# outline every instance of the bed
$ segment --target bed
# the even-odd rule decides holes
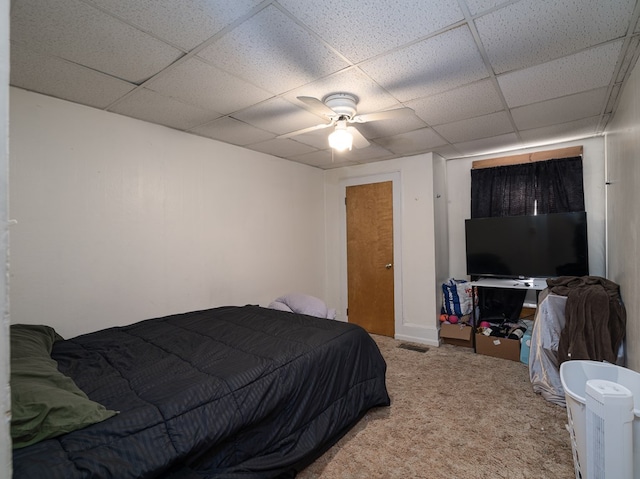
[[[369,408],[390,405],[385,383],[386,364],[372,338],[358,325],[247,305],[243,307],[230,306],[157,318],[61,340],[51,328],[34,326],[35,334],[50,336],[50,357],[40,359],[57,363],[58,373],[79,388],[78,395],[96,408],[95,422],[43,440],[26,435],[13,453],[14,478],[190,478],[256,478],[291,477],[323,453],[359,421]],[[32,352],[21,353],[12,328],[12,383],[19,384],[20,360],[31,360]],[[31,339],[29,327],[19,333]],[[21,369],[33,372],[32,365]]]

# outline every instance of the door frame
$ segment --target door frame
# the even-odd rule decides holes
[[[394,336],[401,330],[403,314],[402,289],[402,243],[401,176],[401,171],[393,172],[348,178],[340,181],[339,193],[341,197],[340,220],[340,300],[345,317],[348,322],[348,316],[346,311],[348,299],[347,272],[347,245],[346,222],[346,210],[345,203],[347,187],[359,185],[392,181],[393,227],[393,260],[394,282]]]

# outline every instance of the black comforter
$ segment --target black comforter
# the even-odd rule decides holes
[[[143,478],[160,477],[183,478],[252,478],[291,477],[339,439],[371,407],[389,405],[385,382],[386,365],[375,343],[365,331],[356,325],[250,306],[225,307],[149,320],[123,327],[112,328],[54,343],[52,354],[60,369],[94,400],[120,414],[97,424],[14,451],[14,478]]]

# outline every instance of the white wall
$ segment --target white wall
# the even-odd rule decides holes
[[[438,345],[437,316],[439,306],[437,293],[439,285],[436,275],[436,238],[434,218],[434,187],[433,182],[434,156],[430,153],[411,157],[325,171],[327,251],[327,269],[326,273],[327,299],[338,309],[338,318],[345,319],[346,306],[346,244],[344,236],[344,193],[346,184],[368,183],[394,175],[399,179],[394,184],[394,193],[400,195],[399,199],[394,198],[394,220],[400,220],[399,229],[394,230],[396,301],[396,338]]]
[[[473,161],[495,157],[529,153],[535,151],[543,151],[579,145],[583,145],[583,169],[585,200],[585,208],[587,212],[590,274],[605,277],[605,164],[604,141],[602,137],[598,137],[535,148],[524,149],[509,153],[451,160],[447,161],[447,184],[449,235],[449,266],[451,276],[457,278],[468,278],[466,274],[465,239],[464,220],[470,218],[471,206],[471,166]]]
[[[625,304],[627,315],[627,366],[640,372],[640,279],[640,96],[640,64],[637,63],[620,97],[617,112],[606,131],[607,167],[607,179],[611,184],[607,187],[608,235],[608,269],[609,279],[620,284],[622,297]]]
[[[442,305],[442,296],[441,285],[450,277],[449,270],[449,253],[448,216],[447,179],[447,161],[435,153],[433,156],[433,190],[435,223],[435,252],[436,298],[438,313]]]
[[[11,248],[12,261],[11,282],[12,323],[43,323],[51,325],[64,337],[162,315],[223,305],[266,304],[285,292],[300,291],[320,297],[324,296],[324,207],[323,174],[321,170],[155,125],[13,88],[10,92],[11,122],[11,217],[18,222],[12,227]]]
[[[9,338],[9,303],[7,275],[8,271],[8,243],[9,239],[8,226],[8,171],[9,165],[8,152],[9,68],[9,2],[5,0],[0,0],[0,149],[0,408],[1,412],[0,431],[0,478],[10,478],[12,473],[11,466],[12,452],[10,430],[10,413],[11,402],[9,385],[10,365]]]

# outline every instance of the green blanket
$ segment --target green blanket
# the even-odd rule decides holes
[[[50,356],[53,342],[63,339],[51,327],[39,325],[10,325],[11,367],[10,385],[11,389],[11,432],[14,448],[24,447],[46,439],[70,432],[107,419],[116,413],[89,399],[85,393],[77,387],[73,380],[58,371],[57,364]]]

